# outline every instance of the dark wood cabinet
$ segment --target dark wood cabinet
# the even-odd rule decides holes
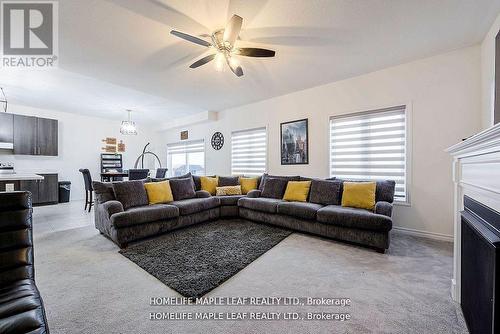
[[[20,181],[19,182],[19,190],[26,191],[28,191],[32,193],[32,204],[36,204],[40,203],[39,192],[39,182],[41,181],[33,180],[22,180]]]
[[[51,156],[58,156],[58,120],[39,118],[37,120],[37,135],[38,151],[38,155]]]
[[[13,141],[13,114],[4,113],[0,113],[0,143],[12,143]]]
[[[32,192],[32,198],[33,204],[50,204],[58,202],[58,174],[38,174],[44,177],[44,179],[39,181],[31,180],[23,181],[19,181],[19,190],[28,191]]]
[[[58,202],[58,174],[41,174],[44,178],[44,180],[39,181],[38,194],[40,204],[41,203],[53,203]]]
[[[14,124],[13,128],[14,136],[14,154],[25,155],[33,155],[56,156],[58,155],[58,121],[56,120],[35,117],[18,115],[14,115]]]
[[[25,155],[37,155],[37,118],[28,116],[14,115],[14,154]]]

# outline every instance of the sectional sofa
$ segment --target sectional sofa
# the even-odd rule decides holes
[[[395,186],[395,181],[377,181],[375,198],[376,202],[374,211],[340,206],[344,180],[334,178],[325,180],[304,178],[297,176],[279,176],[265,174],[259,178],[258,189],[250,191],[247,195],[213,196],[201,189],[199,177],[188,174],[179,177],[169,179],[175,201],[165,204],[149,205],[141,190],[144,181],[128,181],[112,183],[93,182],[94,190],[96,195],[95,216],[95,224],[97,229],[121,247],[126,247],[128,243],[198,223],[229,217],[238,217],[257,222],[275,225],[298,231],[349,242],[369,247],[383,253],[390,246],[390,231],[392,227],[392,210]],[[295,180],[311,180],[311,186],[307,202],[291,202],[282,200],[284,190],[282,185]],[[281,179],[280,189],[272,189],[270,181],[267,186],[265,181]],[[227,178],[219,178],[220,182],[238,182]]]

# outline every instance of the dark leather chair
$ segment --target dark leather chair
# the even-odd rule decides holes
[[[149,169],[129,169],[128,174],[128,175],[129,180],[140,180],[145,179],[147,178],[149,173]]]
[[[0,192],[0,256],[1,260],[0,269],[0,333],[7,334],[16,334],[33,333],[42,334],[49,333],[47,321],[42,299],[35,283],[32,226],[32,204],[31,193],[19,191],[15,192]]]
[[[88,169],[79,169],[79,171],[83,174],[85,189],[86,198],[85,199],[85,205],[84,210],[87,210],[87,204],[88,206],[88,212],[90,212],[93,204],[93,195],[92,178],[90,173]]]
[[[158,168],[156,171],[156,176],[154,177],[159,178],[165,178],[166,173],[168,169],[166,168]]]

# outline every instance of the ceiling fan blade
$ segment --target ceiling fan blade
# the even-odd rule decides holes
[[[274,57],[275,55],[275,51],[273,50],[258,48],[240,48],[236,50],[236,54],[238,55],[252,57]]]
[[[242,67],[238,65],[239,66],[232,66],[231,61],[230,63],[230,59],[227,55],[226,57],[226,61],[231,70],[235,75],[239,77],[243,76],[243,72]]]
[[[237,15],[233,15],[232,17],[225,28],[223,38],[224,42],[229,43],[233,47],[235,42],[238,37],[241,30],[243,18]]]
[[[196,44],[208,47],[212,46],[212,44],[204,40],[194,36],[184,33],[175,30],[171,30],[171,34],[178,37]]]
[[[216,54],[213,54],[206,56],[198,60],[189,66],[191,68],[196,68],[205,64],[211,61],[215,58]]]

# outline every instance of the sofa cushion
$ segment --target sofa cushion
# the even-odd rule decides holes
[[[282,199],[286,189],[288,181],[287,179],[277,178],[266,178],[264,187],[261,194],[261,197],[268,198]]]
[[[267,179],[271,178],[284,179],[288,181],[300,181],[300,176],[288,176],[270,175],[265,173],[265,174],[262,175],[260,180],[258,189],[262,191],[267,180]]]
[[[219,198],[215,197],[211,197],[207,198],[194,198],[175,201],[168,204],[173,205],[179,208],[179,215],[187,215],[196,213],[218,207],[220,205]]]
[[[113,188],[113,184],[109,182],[105,182],[93,181],[92,184],[94,192],[96,196],[97,201],[101,204],[111,200],[116,200]]]
[[[283,197],[283,200],[289,201],[306,202],[309,195],[310,188],[311,184],[311,181],[289,181],[287,184],[286,190]]]
[[[283,202],[278,204],[277,211],[280,214],[311,220],[315,220],[316,218],[317,211],[323,207],[323,205],[319,204],[304,202]]]
[[[278,204],[284,202],[280,199],[266,198],[258,197],[260,198],[252,198],[244,197],[238,200],[238,206],[253,210],[271,213],[277,213],[277,208]]]
[[[355,208],[337,206],[335,205],[329,205],[318,210],[317,215],[317,220],[322,223],[352,228],[385,232],[391,230],[392,226],[392,222],[390,218],[380,214],[376,214],[367,210]]]
[[[118,182],[113,183],[113,188],[116,199],[121,202],[125,210],[129,208],[134,207],[148,205],[148,199],[146,191],[144,185],[144,181],[140,180],[134,180],[130,181],[126,181]]]
[[[196,196],[196,192],[195,192],[193,179],[191,178],[177,179],[170,179],[169,181],[173,196],[174,200],[176,201],[190,198],[194,198]]]
[[[342,196],[342,207],[351,207],[365,209],[373,211],[375,204],[375,200],[376,182],[344,182],[343,187],[344,188]]]
[[[376,202],[383,201],[393,203],[394,199],[395,187],[396,183],[392,180],[372,180],[376,182],[376,189],[375,200]],[[371,180],[343,179],[335,178],[339,181],[343,182],[347,181],[348,182],[366,182]],[[343,186],[341,192],[341,194],[343,190]]]
[[[170,177],[169,176],[168,180],[179,179],[192,178],[193,174],[192,176],[191,172],[189,172],[183,175]]]
[[[127,210],[126,211],[113,214],[110,218],[112,223],[115,228],[122,228],[130,226],[154,222],[158,221],[171,219],[179,216],[179,209],[175,206],[167,204],[156,204],[154,205],[150,205],[138,207],[134,207]]]
[[[194,181],[195,189],[196,191],[201,190],[201,177],[203,176],[196,175],[192,175],[193,183]],[[207,177],[217,177],[214,175],[210,176]]]
[[[309,202],[314,203],[326,205],[341,205],[341,194],[342,182],[334,180],[319,180],[313,179],[311,185]]]
[[[241,186],[239,185],[235,186],[230,186],[216,187],[216,195],[219,196],[237,195],[241,195],[242,193]]]
[[[237,176],[219,176],[218,179],[218,185],[219,187],[232,186],[236,186],[240,184],[239,181],[239,177]]]
[[[212,195],[216,195],[216,188],[218,185],[218,177],[212,177],[202,176],[200,180],[201,180],[201,190],[203,190],[207,191]]]
[[[242,190],[242,194],[246,194],[245,195],[252,190],[254,190],[258,188],[258,186],[259,178],[255,178],[241,177],[239,180]]]
[[[236,206],[237,204],[239,199],[244,197],[246,196],[240,195],[228,195],[226,196],[216,196],[220,201],[220,205],[223,206]]]
[[[173,197],[169,182],[170,181],[163,181],[161,182],[155,182],[145,183],[144,186],[146,190],[148,198],[149,204],[156,204],[172,202],[173,201]]]

